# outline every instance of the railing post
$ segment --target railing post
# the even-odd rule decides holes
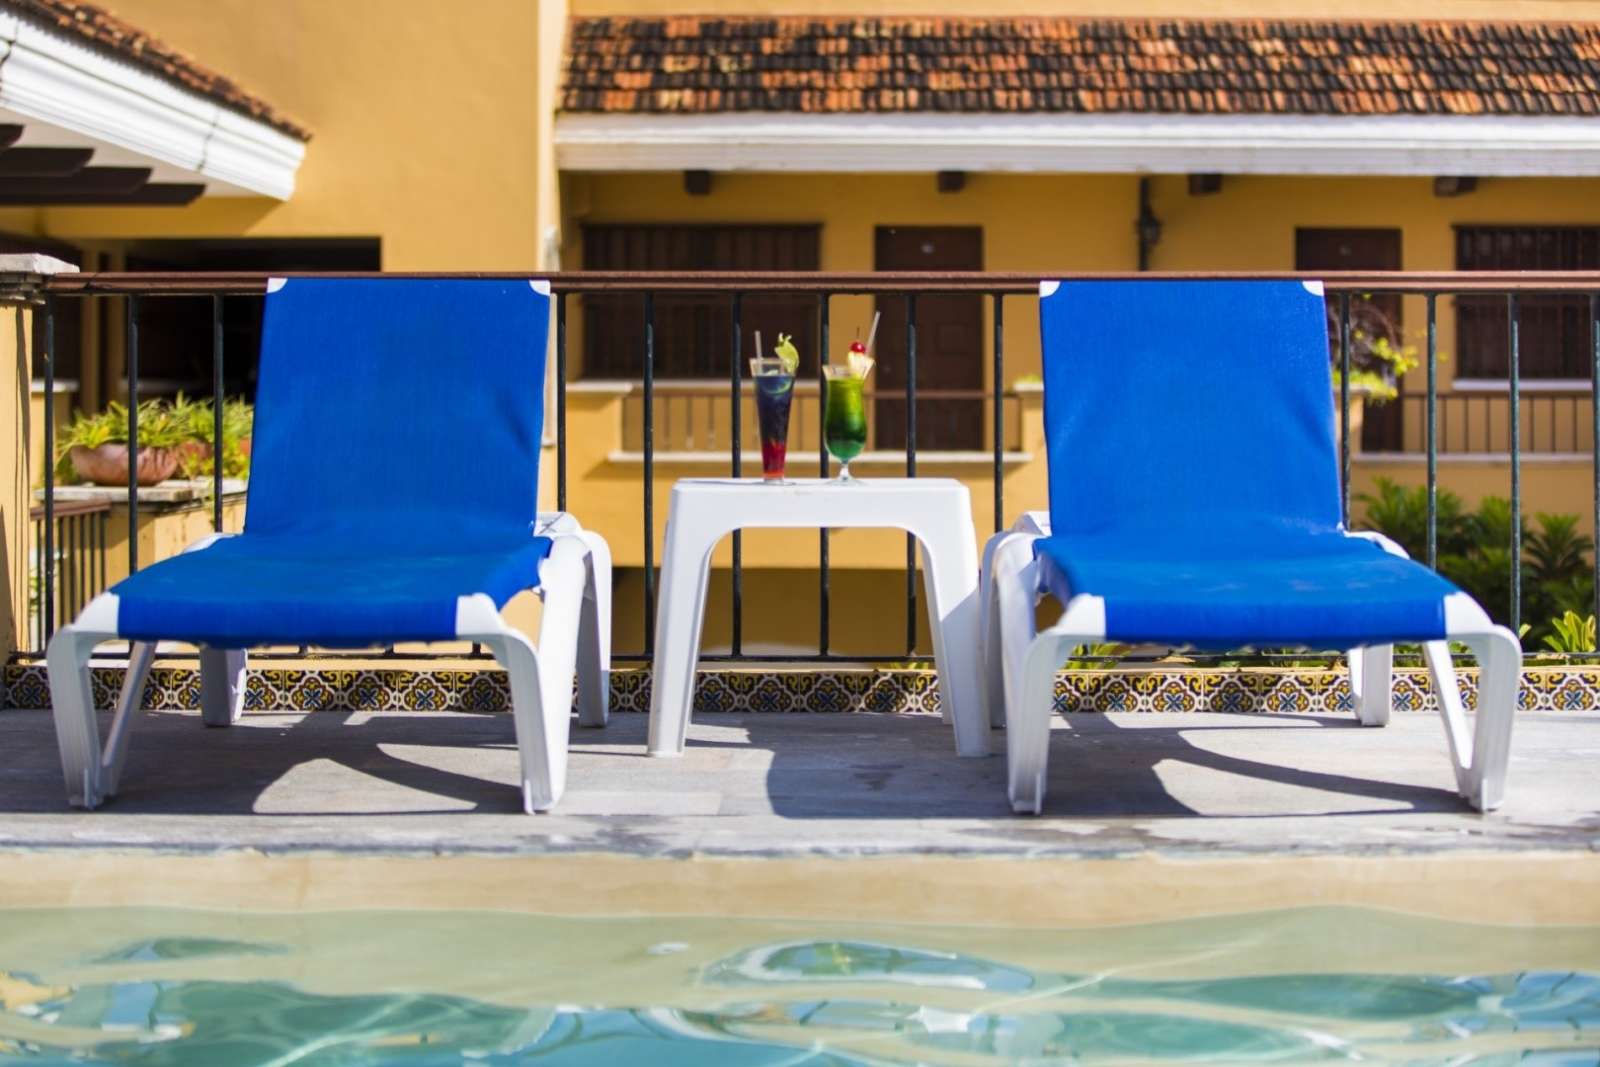
[[[824,292],[819,295],[819,350],[817,374],[819,393],[819,458],[820,478],[829,478],[829,458],[826,442],[826,399],[827,395],[826,368],[828,361],[830,317],[830,293]],[[830,637],[830,566],[829,531],[824,527],[819,533],[819,657],[829,656]]]
[[[568,364],[567,315],[567,295],[563,292],[555,294],[556,328],[556,392],[557,510],[563,512],[567,511],[568,481],[567,444],[567,368]]]
[[[730,377],[730,396],[731,476],[736,479],[742,475],[742,295],[736,291],[731,298],[732,335]],[[737,529],[732,532],[731,615],[730,653],[736,657],[742,654],[742,533]],[[760,359],[763,353],[756,351],[755,358]]]
[[[54,494],[55,443],[56,439],[55,414],[55,299],[47,293],[43,303],[43,323],[44,343],[42,355],[45,389],[43,422],[44,444],[44,483],[41,584],[41,611],[43,623],[42,640],[38,647],[42,652],[44,644],[55,631],[56,580]]]
[[[125,299],[125,326],[128,428],[128,546],[127,552],[129,575],[138,571],[138,418],[139,411],[138,354],[138,317],[140,296],[131,293]]]
[[[992,367],[993,389],[992,409],[993,431],[992,439],[993,459],[993,528],[996,533],[1004,528],[1003,489],[1004,416],[1003,367],[1004,328],[1003,323],[1003,292],[992,293],[993,315]]]
[[[906,298],[907,355],[906,374],[906,476],[913,479],[917,474],[916,456],[917,434],[916,401],[917,367],[917,332],[916,323],[917,293],[909,293]],[[906,651],[908,655],[915,653],[917,604],[916,593],[916,541],[914,536],[906,534]]]
[[[1427,360],[1426,375],[1426,476],[1427,510],[1426,561],[1430,568],[1437,568],[1437,337],[1436,294],[1429,292],[1426,296]]]
[[[1595,540],[1600,543],[1600,293],[1591,293],[1589,303],[1589,313],[1592,351],[1591,370],[1591,392],[1590,397],[1592,428],[1591,452],[1592,474],[1594,485],[1594,522]],[[1594,577],[1594,615],[1600,620],[1600,547],[1592,553]]]
[[[224,355],[223,295],[217,294],[212,297],[213,355],[212,381],[213,403],[213,529],[222,532],[224,521],[223,492],[224,484]]]
[[[643,547],[644,615],[643,626],[645,642],[644,653],[646,657],[652,657],[654,650],[655,606],[655,586],[653,540],[654,415],[653,410],[654,384],[653,380],[655,312],[654,293],[647,290],[644,294],[644,341],[643,392],[644,414],[643,503],[644,542]]]
[[[1511,497],[1510,511],[1511,538],[1510,579],[1510,629],[1515,633],[1520,632],[1521,614],[1521,555],[1520,400],[1520,297],[1514,292],[1508,296],[1509,329],[1508,374],[1509,396],[1509,434]]]
[[[1350,354],[1351,342],[1350,295],[1348,291],[1340,293],[1341,315],[1340,346],[1340,440],[1341,502],[1343,523],[1348,528],[1350,521],[1350,454]]]

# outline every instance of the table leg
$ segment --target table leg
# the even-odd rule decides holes
[[[970,524],[963,515],[953,523],[940,523],[919,535],[924,557],[924,580],[931,617],[931,627],[942,705],[948,712],[948,719],[953,722],[958,756],[968,757],[988,755],[989,719],[981,694],[980,613],[976,549]]]
[[[719,532],[673,510],[668,520],[658,595],[648,752],[652,757],[673,757],[682,755],[690,715],[711,555]]]

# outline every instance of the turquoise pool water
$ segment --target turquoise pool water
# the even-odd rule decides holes
[[[1113,928],[1032,930],[668,918],[575,919],[488,912],[384,911],[299,914],[128,909],[0,910],[0,1063],[158,1066],[644,1064],[767,1065],[1374,1062],[1432,1064],[1600,1064],[1600,928],[1513,928],[1463,925],[1353,909],[1310,908],[1245,916]]]

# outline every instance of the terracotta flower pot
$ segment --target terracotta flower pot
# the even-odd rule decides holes
[[[75,472],[87,482],[104,486],[126,486],[129,474],[128,447],[126,443],[111,442],[92,449],[79,445],[72,446],[68,454]],[[179,459],[176,450],[164,448],[141,448],[139,452],[138,471],[138,485],[152,486],[172,477],[178,466]]]
[[[191,439],[182,442],[170,450],[174,454],[178,470],[188,476],[198,476],[206,472],[213,450],[210,443],[195,439]]]

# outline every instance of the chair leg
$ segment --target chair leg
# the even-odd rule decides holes
[[[580,617],[577,655],[579,724],[586,727],[603,727],[608,723],[611,638],[612,569],[609,547],[602,536],[592,531],[583,531],[578,534],[588,548],[588,562]]]
[[[1041,814],[1045,795],[1050,726],[1054,710],[1055,673],[1075,647],[1091,639],[1066,634],[1053,629],[1043,632],[1029,644],[1022,658],[1020,678],[1008,677],[1008,688],[1018,696],[1007,703],[1008,794],[1014,813]]]
[[[209,727],[226,727],[235,724],[242,714],[245,691],[245,672],[247,664],[247,653],[243,650],[203,648],[200,653],[202,722]]]
[[[129,737],[135,717],[141,712],[143,696],[157,646],[152,642],[133,642],[130,648],[128,664],[102,758],[102,795],[107,798],[117,793],[126,757]]]
[[[92,692],[89,663],[95,647],[117,635],[69,624],[53,635],[47,650],[47,667],[52,704],[52,711],[69,804],[92,810],[115,792],[132,718],[142,694],[154,650],[153,645],[137,643],[133,646],[108,745],[102,746]]]
[[[1037,563],[1032,560],[1030,550],[1027,565],[1019,570],[1017,579],[1000,582],[1000,606],[1003,641],[1007,716],[1008,794],[1014,812],[1041,814],[1045,795],[1050,723],[1053,716],[1056,672],[1078,646],[1106,639],[1105,601],[1094,595],[1073,596],[1056,624],[1029,640],[1033,625],[1033,591],[1037,589]]]
[[[1522,651],[1519,640],[1505,627],[1494,627],[1483,633],[1455,637],[1467,645],[1480,667],[1476,717],[1470,734],[1445,641],[1429,642],[1424,648],[1433,674],[1459,792],[1473,808],[1485,812],[1500,806],[1504,798],[1511,735],[1515,717]]]
[[[1388,644],[1350,650],[1348,654],[1351,690],[1359,723],[1366,726],[1384,726],[1389,722],[1392,700],[1393,645]]]
[[[1468,787],[1467,770],[1471,747],[1471,736],[1449,647],[1447,641],[1430,641],[1423,644],[1424,656],[1430,670],[1453,771],[1457,782],[1458,791],[1465,795]]]
[[[1005,692],[998,589],[991,571],[986,566],[980,581],[981,604],[983,608],[981,660],[984,675],[983,696],[991,729],[1003,728],[1005,724]]]
[[[1029,591],[1036,586],[1032,548],[1036,536],[1009,531],[993,536],[986,545],[980,583],[982,669],[984,673],[983,694],[992,728],[1005,727],[1007,699],[1005,665],[1008,632],[1020,648],[1033,638],[1037,597]]]
[[[549,810],[559,799],[564,786],[567,724],[562,722],[557,732],[546,728],[540,656],[524,636],[513,631],[481,639],[509,674],[515,733],[519,749],[520,787],[524,811],[530,814]]]
[[[99,635],[78,633],[71,625],[59,629],[47,647],[47,665],[54,722],[69,804],[92,809],[100,803],[100,741],[87,663],[100,639]]]
[[[581,538],[558,538],[540,573],[544,602],[535,672],[522,669],[524,696],[517,695],[517,670],[511,668],[517,731],[523,757],[524,807],[529,812],[550,810],[564,792],[567,766],[568,736],[585,588],[589,573],[589,549]],[[514,634],[521,648],[528,648],[526,641]],[[537,744],[525,745],[523,738],[535,739]],[[520,651],[511,652],[513,660],[522,655]]]
[[[508,672],[521,773],[520,784],[524,810],[530,814],[551,809],[559,800],[565,787],[570,713],[572,708],[579,625],[586,574],[587,549],[577,537],[558,536],[540,571],[544,605],[538,651],[523,634],[506,626],[492,599],[481,593],[459,598],[457,604],[457,638],[483,644]]]

